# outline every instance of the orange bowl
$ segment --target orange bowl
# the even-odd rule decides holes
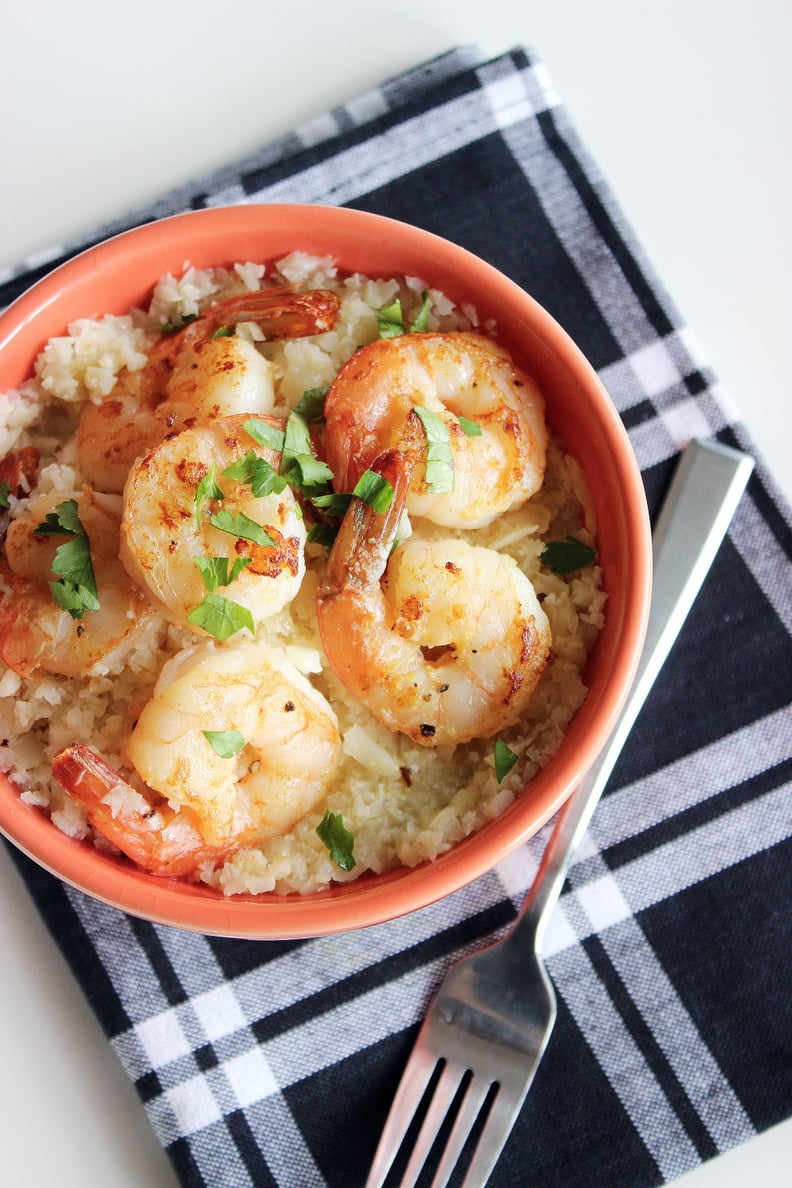
[[[606,622],[586,668],[589,693],[556,754],[502,815],[434,861],[378,876],[370,874],[310,896],[268,894],[226,897],[205,886],[152,876],[119,859],[61,833],[44,812],[21,802],[13,783],[0,777],[0,830],[22,851],[62,880],[121,910],[155,922],[220,936],[265,939],[317,936],[379,923],[425,906],[477,879],[534,834],[561,806],[604,745],[631,685],[643,642],[651,588],[651,537],[642,480],[625,431],[607,392],[577,346],[547,312],[514,283],[485,262],[452,243],[411,226],[360,211],[308,205],[263,205],[213,209],[176,216],[126,232],[79,255],[33,286],[0,316],[0,392],[15,388],[31,375],[36,356],[51,336],[63,334],[68,323],[79,317],[122,313],[148,302],[153,285],[164,272],[181,273],[186,263],[204,269],[248,259],[265,262],[296,250],[335,257],[341,269],[377,276],[411,274],[498,322],[500,339],[544,392],[550,429],[559,433],[584,470],[592,493],[598,525],[598,550],[608,596]]]

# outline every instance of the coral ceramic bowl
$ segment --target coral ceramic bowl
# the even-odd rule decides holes
[[[378,876],[369,875],[310,896],[223,896],[206,887],[145,874],[130,863],[63,835],[41,811],[23,803],[9,780],[0,781],[0,829],[17,847],[62,880],[119,909],[156,922],[210,934],[242,938],[292,938],[322,935],[375,924],[424,907],[480,877],[538,830],[561,806],[604,744],[629,689],[643,641],[651,583],[651,539],[641,477],[620,419],[594,371],[568,336],[534,300],[491,266],[451,243],[407,225],[358,211],[302,205],[267,205],[207,210],[151,223],[109,240],[63,265],[19,298],[0,318],[0,391],[12,390],[31,374],[35,357],[47,340],[77,317],[125,311],[146,303],[155,282],[165,271],[180,272],[187,261],[200,269],[245,260],[272,260],[295,249],[336,258],[342,270],[385,276],[399,273],[417,276],[460,302],[473,302],[483,317],[496,319],[501,340],[544,391],[550,428],[560,432],[587,474],[597,513],[600,561],[608,594],[607,621],[587,667],[588,697],[573,721],[560,750],[503,815],[431,863]]]

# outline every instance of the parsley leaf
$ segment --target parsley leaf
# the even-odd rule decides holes
[[[335,815],[328,809],[316,830],[317,834],[329,852],[331,861],[344,871],[349,872],[355,867],[356,863],[353,856],[354,838],[353,834],[345,828],[341,814]]]
[[[593,562],[596,558],[595,550],[572,536],[568,534],[564,539],[548,543],[546,547],[540,556],[540,562],[546,565],[554,572],[559,575],[565,575],[581,568]]]
[[[383,307],[377,311],[377,324],[380,338],[392,338],[403,334],[405,329],[400,298],[396,298],[390,305]]]
[[[198,314],[191,314],[186,316],[179,322],[167,323],[161,326],[160,330],[163,335],[171,335],[177,333],[187,325],[196,320]]]
[[[241,733],[235,730],[217,731],[204,730],[202,733],[216,754],[222,758],[231,758],[246,746],[246,741]]]
[[[218,513],[210,517],[210,524],[220,530],[236,537],[248,540],[258,545],[265,546],[272,546],[276,543],[263,527],[241,512],[235,514],[222,508]]]
[[[318,544],[329,550],[332,546],[335,540],[338,529],[331,525],[324,523],[314,523],[307,534],[307,542]]]
[[[410,326],[410,333],[425,332],[428,328],[428,317],[430,306],[430,301],[428,291],[423,291],[422,296],[422,305],[418,314]]]
[[[229,337],[234,335],[234,326],[222,325],[213,332],[211,336],[212,340],[224,337]]]
[[[303,417],[308,424],[324,422],[324,407],[326,398],[330,387],[317,387],[319,388],[306,389],[294,410],[298,414]]]
[[[483,431],[477,422],[460,415],[457,420],[466,437],[475,437],[482,436]]]
[[[495,743],[494,751],[495,771],[497,782],[501,783],[513,768],[518,758],[517,754],[511,750],[508,746],[502,739],[498,738]]]
[[[255,636],[255,626],[251,612],[241,605],[212,592],[187,616],[188,621],[202,628],[208,633],[221,641],[225,641],[240,630],[246,628]]]
[[[436,414],[420,406],[414,406],[413,410],[423,425],[426,437],[427,447],[425,474],[425,481],[430,492],[434,494],[448,493],[454,491],[454,465],[450,442],[450,434],[447,424]]]
[[[7,482],[0,482],[0,508],[7,509],[10,505],[9,498],[11,490],[11,485]]]
[[[250,419],[243,424],[243,428],[247,433],[257,444],[280,451],[283,449],[284,439],[284,432],[264,422],[254,419]]]
[[[282,492],[287,485],[286,480],[282,478],[266,460],[252,450],[223,471],[222,475],[244,483],[250,486],[252,494],[257,498]]]
[[[217,482],[216,475],[216,467],[213,463],[208,472],[200,481],[196,489],[195,502],[196,526],[200,531],[201,525],[202,504],[207,501],[224,499],[224,492]]]
[[[37,536],[66,535],[72,537],[56,549],[52,566],[53,573],[59,575],[59,580],[50,583],[51,596],[58,607],[68,612],[73,619],[81,621],[86,611],[97,611],[100,605],[90,550],[90,541],[79,517],[76,499],[63,501],[55,511],[46,515],[45,520],[36,527],[33,534]]]
[[[351,493],[333,492],[326,495],[313,497],[312,504],[326,511],[330,515],[342,518],[346,513],[354,496],[369,504],[377,512],[382,514],[390,507],[394,496],[393,486],[387,479],[371,470],[366,470],[361,476]]]
[[[207,590],[211,592],[218,588],[230,585],[251,562],[252,558],[242,557],[235,559],[229,573],[229,558],[223,556],[219,557],[197,556],[194,561],[202,577]]]
[[[332,471],[325,463],[314,457],[311,448],[310,432],[306,420],[294,409],[287,417],[284,436],[282,458],[280,473],[295,491],[302,491],[309,495],[323,493],[333,478]]]

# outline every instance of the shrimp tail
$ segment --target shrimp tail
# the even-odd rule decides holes
[[[84,808],[93,827],[140,867],[157,876],[181,877],[193,874],[201,861],[220,861],[226,852],[207,844],[191,819],[189,809],[176,813],[163,802],[155,808],[145,796],[132,787],[98,752],[78,741],[57,752],[52,761],[53,775],[74,800]],[[116,810],[113,806],[114,795],[123,806]]]
[[[332,329],[338,320],[341,299],[332,291],[319,289],[299,291],[291,286],[278,286],[229,298],[206,310],[201,319],[205,330],[214,331],[223,325],[244,322],[254,322],[259,325],[269,339],[309,337]]]

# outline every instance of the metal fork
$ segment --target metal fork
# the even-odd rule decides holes
[[[556,1017],[556,996],[540,955],[544,932],[574,852],[580,842],[632,726],[678,634],[723,539],[754,465],[749,456],[715,443],[694,441],[687,447],[679,463],[653,535],[654,583],[646,640],[635,681],[617,724],[597,762],[560,811],[536,876],[515,924],[503,940],[458,962],[447,975],[428,1012],[403,1075],[373,1162],[365,1188],[382,1188],[397,1155],[418,1130],[400,1183],[402,1188],[415,1185],[421,1172],[435,1167],[432,1188],[443,1188],[463,1155],[469,1162],[463,1188],[478,1188],[486,1184],[519,1113],[549,1039]]]

